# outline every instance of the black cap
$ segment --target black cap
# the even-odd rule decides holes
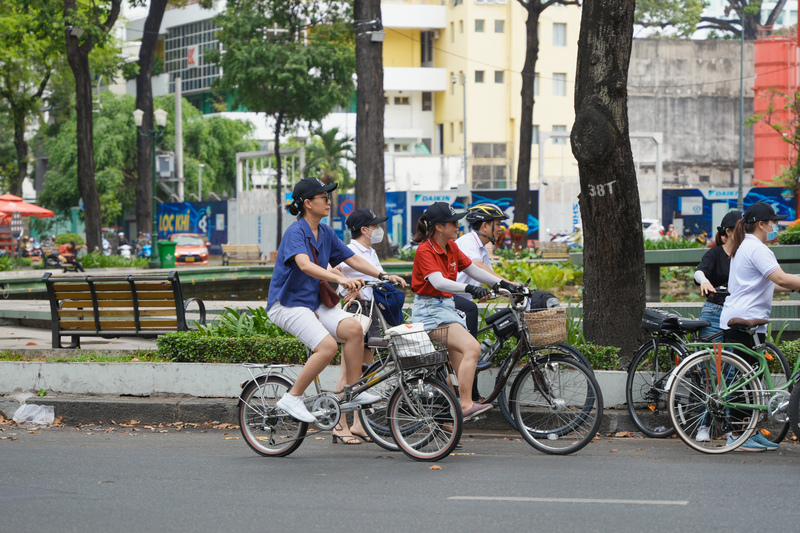
[[[727,229],[733,229],[738,221],[742,219],[742,212],[738,210],[733,210],[726,214],[723,218],[720,224],[721,225],[717,227],[717,231],[723,235]]]
[[[458,220],[466,216],[466,212],[458,213],[448,204],[445,202],[436,202],[427,208],[421,218],[429,225],[434,225]]]
[[[310,199],[317,195],[317,194],[330,192],[337,188],[338,184],[336,183],[327,184],[327,185],[317,178],[306,178],[299,181],[295,186],[292,194],[293,202],[299,205],[303,200]]]
[[[781,220],[785,219],[789,215],[778,215],[770,204],[763,202],[756,202],[746,209],[743,216],[743,221],[747,224],[751,224],[758,221]]]
[[[346,220],[347,227],[352,231],[354,231],[363,227],[380,224],[388,219],[388,216],[379,217],[371,209],[361,208],[353,211]]]

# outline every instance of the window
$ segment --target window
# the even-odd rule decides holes
[[[532,145],[538,145],[539,143],[539,132],[540,128],[539,125],[533,125],[532,128]]]
[[[452,121],[450,124],[450,132],[451,142],[454,142],[454,124]]]
[[[464,32],[464,24],[463,20],[460,20],[459,23],[459,33],[463,34]]]
[[[539,96],[539,77],[540,77],[538,73],[534,73],[534,82],[533,86],[534,96]]]
[[[507,148],[505,143],[472,143],[472,153],[475,158],[505,158],[507,153]]]
[[[390,105],[390,101],[388,97],[386,96],[384,96],[384,102],[385,106]]]
[[[552,130],[554,132],[567,132],[567,125],[553,125]],[[567,140],[568,139],[561,137],[563,138],[553,138],[553,145],[565,145]]]
[[[409,150],[409,144],[394,144],[394,152],[408,152]]]
[[[421,53],[421,62],[422,66],[432,66],[433,56],[433,41],[434,31],[420,31]]]
[[[475,73],[475,83],[483,83],[484,81],[484,71],[480,71],[476,70]]]
[[[566,73],[553,73],[553,96],[566,96]]]
[[[394,105],[410,105],[409,99],[410,98],[405,96],[403,97],[394,97]]]
[[[495,20],[495,33],[504,33],[504,20]]]
[[[455,75],[452,71],[450,74],[450,78],[452,82],[451,85],[451,95],[454,95],[455,93],[455,87],[456,83],[455,79]]]
[[[422,111],[432,111],[432,92],[422,92]]]
[[[507,167],[504,165],[473,165],[472,170],[472,186],[476,189],[504,189],[508,187],[507,172]]]
[[[484,20],[482,19],[476,19],[475,22],[475,32],[478,33],[483,33],[484,31]]]
[[[553,23],[553,46],[558,47],[566,47],[566,23]]]
[[[450,27],[451,43],[454,43],[454,35],[455,37],[454,28],[454,23],[452,22],[450,22]]]
[[[495,82],[496,84],[500,84],[504,83],[504,71],[500,70],[496,70],[498,71],[495,71]]]

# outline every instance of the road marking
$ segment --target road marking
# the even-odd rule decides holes
[[[506,497],[484,496],[453,496],[446,498],[449,500],[491,501],[530,502],[555,503],[577,503],[600,504],[646,505],[688,505],[689,501],[671,500],[638,500],[616,499],[567,498],[546,498],[524,497]]]

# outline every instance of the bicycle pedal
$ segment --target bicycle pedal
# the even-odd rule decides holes
[[[474,417],[464,421],[464,423],[469,423],[473,422],[487,418],[487,414],[481,414],[474,416]]]

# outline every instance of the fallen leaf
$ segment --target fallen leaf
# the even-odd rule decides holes
[[[450,454],[450,455],[463,456],[471,456],[476,454],[474,453],[467,453],[455,452]]]
[[[376,456],[376,459],[394,459],[394,457],[392,456]]]
[[[632,432],[626,431],[621,431],[616,433],[614,436],[617,437],[623,437],[628,438],[633,437],[636,435]]]
[[[644,449],[645,448],[640,448],[635,451],[643,451]]]
[[[428,468],[431,470],[441,470],[442,468],[438,465],[432,465],[432,466]]]
[[[240,438],[238,437],[225,437],[225,440],[237,440]]]
[[[35,342],[29,342],[25,345],[30,346],[34,346],[38,344]]]
[[[86,435],[92,435],[95,433],[91,432],[87,432]]]
[[[326,440],[325,437],[315,437],[315,440]]]
[[[617,449],[611,449],[610,452],[611,453],[617,452],[619,450]]]

